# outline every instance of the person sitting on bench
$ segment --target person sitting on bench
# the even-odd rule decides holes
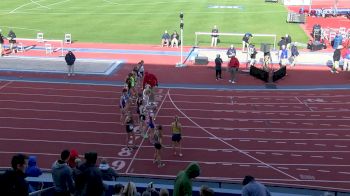
[[[165,31],[161,38],[162,38],[161,42],[161,46],[164,47],[164,45],[168,47],[170,43],[170,36],[168,32],[167,31],[166,29]]]
[[[174,32],[171,36],[171,47],[175,47],[174,46],[178,47],[179,41],[179,36],[177,32],[175,30]]]

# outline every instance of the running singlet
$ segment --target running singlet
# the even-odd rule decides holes
[[[179,122],[177,127],[173,121],[172,126],[172,133],[175,134],[181,134],[181,124],[179,124]]]

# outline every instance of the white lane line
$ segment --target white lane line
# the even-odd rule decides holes
[[[332,157],[330,158],[340,160],[341,160],[345,158],[339,157]]]
[[[205,132],[213,137],[215,137],[220,141],[228,146],[233,149],[236,150],[244,155],[264,165],[269,168],[274,170],[288,177],[297,181],[299,181],[299,179],[287,173],[282,171],[275,167],[253,156],[248,154],[242,150],[231,144],[219,138],[214,134],[203,127],[201,126],[184,113],[175,103],[172,98],[170,94],[170,93],[169,89],[167,94],[174,107],[185,117],[195,125],[202,129]]]
[[[280,156],[284,155],[285,154],[279,153],[270,153],[273,155]]]
[[[334,145],[335,147],[340,148],[347,148],[349,146],[339,145]]]
[[[303,155],[295,154],[291,154],[291,156],[296,157],[301,157]]]
[[[303,168],[296,168],[296,170],[301,171],[309,171],[309,169]]]
[[[339,172],[337,173],[343,174],[350,175],[350,172]]]
[[[320,135],[317,133],[305,133],[308,135]]]
[[[327,170],[317,170],[318,172],[329,173],[331,171]]]
[[[320,156],[313,155],[309,157],[313,158],[324,158],[324,156]]]
[[[279,169],[288,170],[290,168],[286,167],[276,167]]]

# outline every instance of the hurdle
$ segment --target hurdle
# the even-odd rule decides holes
[[[50,54],[52,52],[61,52],[61,55],[59,56],[64,56],[64,40],[44,39],[40,39],[22,38],[15,38],[16,42],[21,44],[21,50],[24,52],[34,48],[34,45],[39,45],[42,47],[46,54]],[[50,49],[46,47],[50,45]],[[30,47],[25,47],[28,46]]]

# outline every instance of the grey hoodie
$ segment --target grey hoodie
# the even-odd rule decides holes
[[[55,191],[58,192],[67,192],[74,193],[74,186],[72,176],[72,172],[71,168],[67,165],[67,163],[61,160],[59,160],[55,162],[52,167],[52,176],[55,187]]]

